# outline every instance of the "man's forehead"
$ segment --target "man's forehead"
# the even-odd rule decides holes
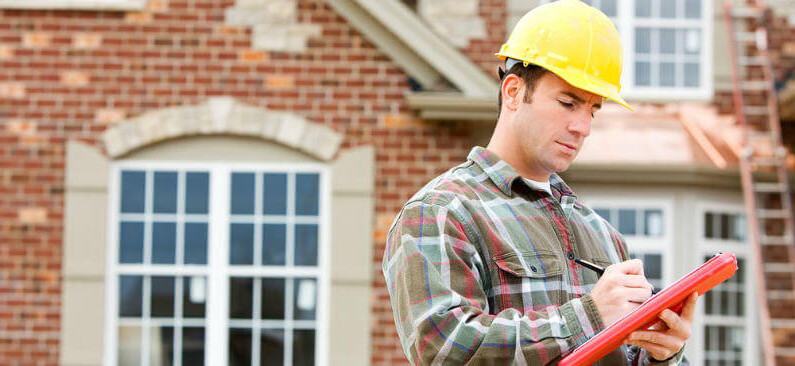
[[[542,82],[545,79],[552,83],[553,92],[560,94],[564,94],[578,99],[582,102],[593,100],[597,101],[594,104],[600,105],[603,101],[604,97],[576,87],[570,84],[557,75],[551,72],[547,72],[542,78]]]

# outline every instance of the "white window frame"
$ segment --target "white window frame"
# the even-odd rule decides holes
[[[229,299],[229,280],[232,276],[251,277],[279,277],[290,278],[306,276],[316,277],[318,282],[315,327],[315,365],[327,366],[329,354],[328,346],[331,275],[330,271],[331,211],[331,171],[327,165],[312,163],[209,163],[181,162],[123,161],[114,163],[110,166],[108,209],[105,296],[105,328],[103,366],[115,366],[118,361],[118,328],[121,324],[118,317],[118,284],[121,273],[146,276],[161,275],[181,277],[203,274],[207,279],[207,298],[204,323],[205,329],[205,343],[218,346],[205,347],[205,365],[224,365],[228,363]],[[118,265],[118,226],[120,218],[120,179],[122,170],[167,171],[183,172],[188,171],[209,171],[208,262],[206,266],[194,265]],[[318,250],[318,268],[294,268],[288,271],[280,266],[234,266],[229,264],[229,226],[233,222],[229,207],[232,172],[285,172],[293,177],[297,173],[315,173],[320,174]],[[143,288],[142,306],[148,306],[148,292]],[[288,199],[295,196],[288,180]],[[146,327],[152,324],[150,319],[142,319],[142,326]],[[142,365],[149,366],[149,357],[143,357]],[[178,203],[183,200],[184,192],[178,191]],[[176,324],[185,324],[185,320],[177,318],[175,313]],[[285,347],[291,347],[290,340],[285,335]],[[254,328],[261,324],[263,320],[253,320]],[[285,326],[290,327],[293,320],[286,320]],[[286,251],[290,249],[290,240],[288,236]],[[294,215],[288,221],[288,225],[295,220]],[[287,363],[292,355],[288,351]],[[151,187],[147,192],[147,198],[151,193]],[[148,188],[152,182],[147,181]]]
[[[756,267],[755,252],[747,235],[744,241],[705,238],[705,217],[708,212],[722,214],[745,215],[745,207],[741,204],[733,204],[717,202],[701,202],[696,205],[697,216],[696,220],[697,250],[697,258],[700,264],[703,258],[719,252],[729,252],[744,260],[745,284],[744,306],[746,311],[743,320],[739,321],[733,316],[707,315],[703,299],[699,301],[694,322],[693,334],[688,342],[692,344],[690,348],[690,360],[693,365],[705,365],[705,348],[704,339],[706,326],[741,326],[745,328],[745,332],[742,365],[749,365],[757,364],[758,336],[756,304],[755,300],[754,277],[756,273]]]
[[[622,234],[627,242],[628,249],[632,252],[639,254],[660,254],[662,258],[661,268],[663,287],[674,281],[674,259],[675,251],[673,238],[675,234],[674,217],[674,204],[672,200],[661,198],[651,198],[640,196],[613,196],[597,194],[590,194],[591,198],[587,200],[587,206],[592,209],[599,208],[608,208],[617,212],[618,209],[631,209],[640,211],[647,210],[661,210],[663,217],[663,235],[658,237],[647,237],[640,235],[626,235]]]
[[[0,8],[19,9],[38,9],[49,10],[53,9],[60,10],[68,9],[83,10],[123,10],[132,11],[145,9],[147,0],[0,0]]]
[[[621,80],[622,92],[626,99],[637,101],[710,101],[713,97],[714,91],[713,74],[714,68],[713,61],[713,38],[714,28],[712,0],[701,0],[701,18],[697,20],[676,18],[672,19],[640,18],[635,18],[635,0],[617,0],[617,8],[615,17],[610,18],[616,21],[623,49],[623,68]],[[635,85],[635,30],[637,26],[660,28],[664,27],[677,29],[690,28],[701,28],[701,35],[700,40],[702,47],[700,66],[700,88],[672,87],[640,87]],[[679,6],[683,8],[684,0],[660,0],[664,1],[677,1]],[[681,61],[681,57],[677,57],[677,64]],[[553,0],[543,0],[543,4]]]

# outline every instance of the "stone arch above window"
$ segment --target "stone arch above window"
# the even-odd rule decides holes
[[[111,158],[118,158],[138,149],[163,141],[188,136],[217,135],[229,135],[253,137],[276,142],[303,152],[322,161],[329,161],[337,154],[344,136],[327,127],[307,120],[291,112],[270,111],[263,108],[244,105],[237,102],[231,97],[210,98],[207,103],[201,105],[173,107],[150,112],[122,122],[104,133],[103,139],[107,153]]]

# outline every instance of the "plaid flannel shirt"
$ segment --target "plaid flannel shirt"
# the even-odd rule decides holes
[[[595,273],[576,264],[572,259],[578,257],[605,266],[628,259],[628,251],[622,236],[603,219],[581,203],[567,185],[554,173],[550,179],[553,195],[528,185],[512,167],[484,148],[476,147],[470,153],[467,161],[433,180],[412,197],[403,208],[390,229],[382,266],[392,304],[395,321],[403,349],[412,365],[438,364],[539,365],[555,364],[564,356],[602,330],[604,326],[589,293],[599,278]],[[623,346],[601,360],[602,365],[678,364],[682,357],[682,352],[668,362],[654,362],[640,348]]]

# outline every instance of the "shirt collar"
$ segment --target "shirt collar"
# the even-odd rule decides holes
[[[515,181],[532,189],[539,189],[534,187],[530,187],[522,180],[520,175],[516,170],[503,160],[496,154],[480,146],[476,146],[470,152],[467,159],[472,161],[482,169],[492,181],[506,196],[513,196],[512,188]],[[554,195],[569,196],[577,197],[570,188],[557,173],[553,173],[550,177],[550,184]]]

